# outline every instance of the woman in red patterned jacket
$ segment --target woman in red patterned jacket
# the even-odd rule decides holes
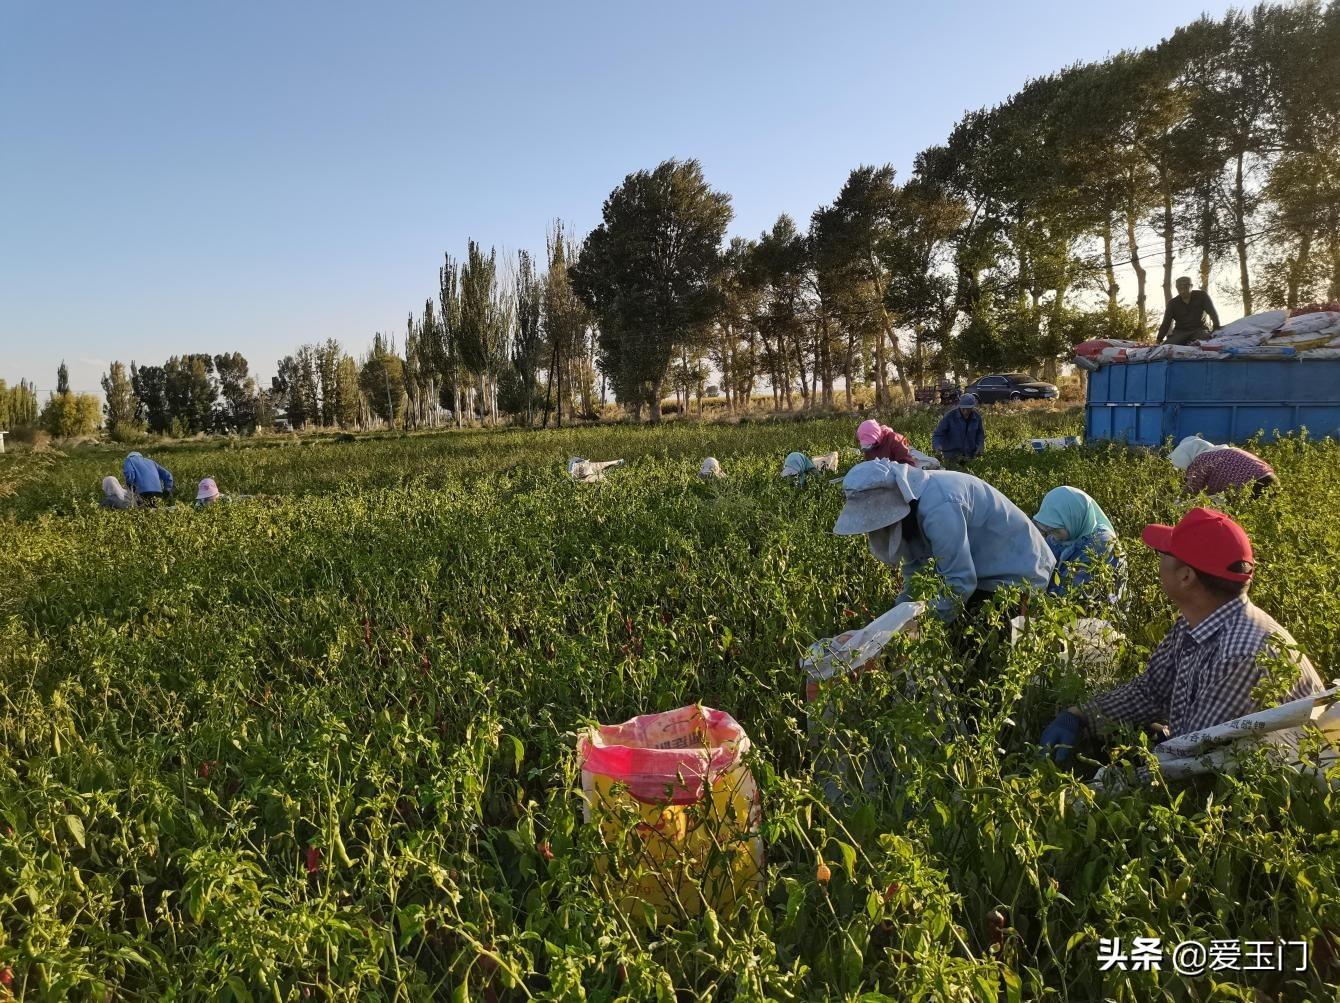
[[[1254,454],[1236,447],[1216,445],[1198,437],[1190,437],[1183,440],[1169,457],[1175,467],[1185,471],[1187,491],[1193,494],[1203,492],[1209,495],[1217,495],[1234,488],[1249,488],[1254,498],[1278,485],[1278,478],[1272,467]]]

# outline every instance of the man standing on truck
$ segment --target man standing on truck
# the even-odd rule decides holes
[[[1192,289],[1192,280],[1184,275],[1176,280],[1177,295],[1168,301],[1156,341],[1161,344],[1186,345],[1205,336],[1205,315],[1209,316],[1214,330],[1218,330],[1221,326],[1216,310],[1207,292]]]

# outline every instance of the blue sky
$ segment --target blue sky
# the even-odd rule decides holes
[[[0,379],[28,377],[49,389],[59,360],[69,361],[74,389],[94,390],[109,359],[157,362],[176,352],[240,350],[267,380],[277,359],[300,343],[334,336],[357,355],[377,330],[403,332],[406,314],[433,292],[443,252],[459,255],[470,237],[509,251],[542,248],[547,222],[559,216],[583,232],[598,222],[602,199],[626,174],[672,156],[699,158],[710,182],[734,195],[733,232],[754,236],[785,210],[802,221],[861,163],[892,163],[904,174],[918,150],[943,139],[964,110],[999,102],[1031,76],[1156,40],[1203,11],[1220,14],[1227,3],[1135,0],[1114,4],[1021,2],[564,4],[52,2],[11,0],[0,11]]]

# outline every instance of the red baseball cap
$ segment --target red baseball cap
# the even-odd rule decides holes
[[[1198,506],[1189,511],[1175,527],[1157,524],[1147,526],[1142,533],[1142,540],[1155,551],[1170,554],[1191,567],[1206,574],[1236,582],[1244,582],[1252,577],[1254,561],[1250,539],[1245,531],[1226,514]],[[1245,562],[1249,567],[1246,573],[1230,570],[1238,562]]]

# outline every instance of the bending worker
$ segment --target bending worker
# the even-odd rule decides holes
[[[843,479],[846,503],[834,527],[835,535],[865,535],[872,555],[892,567],[901,567],[905,588],[898,601],[909,600],[908,587],[913,576],[934,558],[936,571],[949,587],[954,598],[942,598],[931,604],[941,619],[952,619],[957,613],[957,599],[972,610],[1001,586],[1024,585],[1045,590],[1054,568],[1053,554],[1027,515],[996,489],[970,474],[947,471],[930,471],[882,460],[858,463]]]
[[[134,493],[150,507],[154,507],[158,499],[172,493],[174,485],[172,474],[154,461],[135,451],[128,455],[123,464],[123,468],[126,484]]]
[[[1111,589],[1106,598],[1111,603],[1119,602],[1125,592],[1127,572],[1126,563],[1114,527],[1097,502],[1081,489],[1062,485],[1048,492],[1033,520],[1046,540],[1056,560],[1056,568],[1048,592],[1052,594],[1071,594],[1084,591],[1104,566],[1111,568]]]
[[[962,394],[955,406],[942,417],[933,433],[932,442],[933,451],[946,463],[955,463],[981,456],[984,449],[984,427],[978,408],[978,399],[973,393]]]
[[[898,432],[873,420],[865,420],[857,427],[857,438],[864,460],[882,459],[917,466],[916,460],[911,454],[909,441]]]
[[[1323,691],[1321,680],[1305,656],[1295,650],[1293,636],[1246,597],[1254,569],[1252,546],[1246,532],[1226,515],[1208,508],[1194,508],[1174,527],[1153,524],[1144,530],[1143,541],[1160,555],[1159,578],[1163,592],[1177,606],[1179,617],[1149,658],[1146,670],[1129,682],[1096,697],[1083,707],[1072,707],[1058,715],[1041,736],[1041,745],[1056,748],[1057,761],[1064,760],[1086,732],[1101,732],[1114,722],[1145,727],[1165,724],[1172,737],[1189,733],[1265,709],[1252,695],[1268,660],[1281,655],[1297,669],[1288,683],[1286,702]]]
[[[1213,444],[1197,436],[1184,438],[1168,457],[1176,468],[1185,472],[1186,490],[1193,495],[1203,491],[1209,495],[1216,495],[1233,488],[1250,488],[1254,498],[1278,485],[1278,478],[1273,468],[1262,459],[1247,451],[1233,446]]]

